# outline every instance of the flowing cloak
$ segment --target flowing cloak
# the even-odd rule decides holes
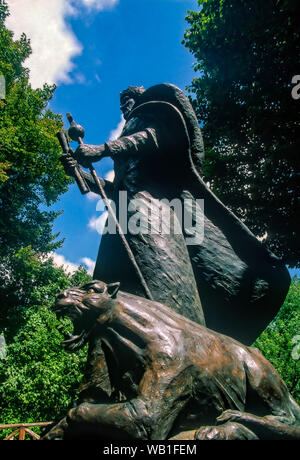
[[[264,246],[236,216],[214,195],[201,178],[201,169],[204,159],[204,149],[201,133],[196,116],[189,101],[180,89],[170,84],[161,84],[149,88],[139,99],[132,111],[119,140],[105,144],[115,163],[115,190],[128,190],[130,199],[139,196],[144,203],[153,199],[160,200],[164,198],[171,200],[175,198],[195,203],[199,199],[204,200],[204,237],[199,244],[189,244],[190,234],[182,228],[182,235],[156,236],[127,235],[127,238],[142,272],[155,300],[165,303],[189,318],[203,324],[202,310],[207,327],[230,336],[246,344],[251,344],[274,317],[282,304],[289,288],[290,278],[287,270],[281,261]],[[128,257],[119,240],[119,235],[105,234],[102,238],[93,278],[108,282],[121,281],[122,289],[137,295],[144,295],[140,284],[132,270]],[[191,206],[189,211],[195,221],[195,206]],[[201,304],[194,291],[194,280],[201,300]],[[123,155],[127,148],[129,154],[126,162]],[[130,174],[136,175],[131,181]],[[124,174],[124,161],[127,165]],[[188,307],[189,301],[195,302]],[[198,313],[193,313],[194,307]]]

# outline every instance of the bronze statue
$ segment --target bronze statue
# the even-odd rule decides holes
[[[44,439],[95,439],[99,440],[132,439],[152,440],[181,439],[300,439],[300,408],[289,394],[286,386],[275,370],[257,349],[245,346],[231,338],[208,329],[179,315],[163,304],[119,291],[119,283],[108,284],[99,281],[93,281],[79,288],[73,288],[58,295],[54,308],[58,317],[69,317],[74,325],[74,333],[63,342],[67,351],[75,351],[89,341],[89,357],[88,380],[94,383],[82,392],[77,406],[70,410],[65,418],[44,435]],[[111,395],[109,399],[101,392],[101,379],[97,378],[99,349],[104,350],[111,387]]]
[[[147,297],[164,303],[186,317],[217,331],[227,334],[250,345],[274,317],[285,298],[290,282],[289,274],[283,263],[264,246],[233,213],[222,204],[201,179],[201,168],[204,157],[204,151],[201,133],[196,116],[190,103],[182,91],[171,84],[160,84],[147,89],[130,87],[121,94],[121,107],[126,123],[120,138],[99,146],[80,145],[74,154],[78,162],[86,167],[106,156],[110,156],[114,160],[115,178],[113,183],[100,179],[106,194],[118,204],[118,192],[124,190],[128,192],[128,201],[138,197],[146,208],[153,199],[158,203],[156,210],[158,215],[160,199],[191,200],[194,204],[197,199],[204,199],[204,238],[201,243],[189,245],[187,242],[190,236],[183,227],[181,234],[126,234],[126,240],[151,294]],[[145,292],[131,264],[128,264],[128,254],[124,248],[118,234],[106,234],[102,236],[94,277],[108,283],[120,281],[123,289],[136,295],[145,296]],[[95,179],[83,170],[82,175],[92,191],[98,191]],[[74,159],[64,162],[67,171],[72,174]],[[194,207],[188,211],[194,220]],[[173,212],[174,222],[177,216]]]
[[[44,439],[142,439],[146,440],[181,439],[300,439],[300,409],[288,392],[287,387],[268,361],[256,349],[248,347],[273,318],[283,302],[290,283],[288,270],[211,191],[201,178],[204,151],[201,133],[196,116],[189,101],[181,90],[170,84],[161,84],[148,89],[131,87],[121,93],[121,107],[126,123],[119,139],[97,146],[83,144],[84,130],[68,115],[71,126],[68,134],[80,144],[75,153],[70,149],[63,134],[58,135],[64,152],[62,161],[67,172],[75,177],[82,193],[92,190],[102,196],[116,225],[116,232],[105,233],[102,237],[93,281],[81,287],[75,287],[58,295],[54,306],[57,316],[67,316],[73,321],[74,331],[64,340],[64,347],[71,352],[89,344],[86,372],[80,386],[78,402],[63,419],[45,434]],[[91,163],[109,155],[114,160],[115,178],[113,183],[98,177]],[[204,199],[204,236],[199,229],[199,202]],[[138,208],[142,217],[138,231],[132,231],[130,224]],[[126,192],[125,222],[117,219],[124,205],[120,192]],[[180,205],[192,226],[187,226],[174,202]],[[164,215],[169,215],[170,221],[166,231]],[[81,169],[79,165],[90,168],[90,174]],[[115,210],[107,198],[116,204]]]

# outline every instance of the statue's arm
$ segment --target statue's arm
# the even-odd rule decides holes
[[[78,164],[78,162],[70,155],[64,155],[60,159],[64,167],[66,174],[73,177],[75,168],[80,169],[80,173],[85,180],[91,191],[95,193],[100,195],[98,187],[92,175],[83,170]],[[105,191],[107,196],[110,197],[112,196],[115,190],[114,187],[113,182],[106,180],[102,178],[99,178],[101,184]]]
[[[77,149],[74,156],[80,164],[86,167],[90,164],[98,161],[105,157],[111,157],[113,160],[116,156],[123,155],[145,154],[150,153],[153,155],[160,150],[160,137],[157,129],[152,126],[131,135],[123,136],[118,139],[113,141],[109,141],[102,145],[97,146],[95,145],[81,144]]]
[[[150,127],[143,130],[127,136],[123,136],[116,140],[105,143],[105,149],[106,155],[113,158],[117,155],[124,154],[131,154],[150,153],[152,154],[159,151],[160,147],[159,137],[158,130]]]

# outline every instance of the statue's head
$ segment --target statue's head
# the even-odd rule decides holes
[[[68,333],[63,343],[64,348],[70,352],[75,351],[83,347],[89,338],[97,321],[103,325],[109,318],[114,308],[114,302],[121,283],[113,283],[107,284],[101,281],[93,280],[82,286],[68,289],[57,295],[53,309],[58,318],[65,317],[69,318],[73,324],[73,334]]]
[[[130,86],[129,87],[120,93],[120,108],[123,113],[125,120],[127,120],[130,113],[133,107],[136,103],[141,95],[145,92],[145,88],[143,86],[139,87],[135,86],[136,87]]]

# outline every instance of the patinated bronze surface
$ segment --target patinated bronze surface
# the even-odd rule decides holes
[[[227,334],[250,345],[273,318],[282,304],[290,284],[290,277],[282,262],[266,249],[235,215],[223,205],[201,179],[201,168],[204,157],[204,149],[198,121],[191,105],[182,91],[171,84],[161,84],[148,89],[131,87],[121,94],[121,107],[126,123],[119,139],[98,146],[80,145],[75,154],[79,163],[86,167],[106,156],[110,156],[114,162],[115,178],[113,183],[101,180],[108,197],[113,199],[118,206],[118,192],[127,191],[129,200],[139,198],[146,208],[152,199],[192,199],[204,199],[204,241],[197,245],[186,245],[189,236],[183,228],[181,234],[155,235],[125,235],[130,247],[154,300],[162,302],[188,318],[219,332]],[[128,259],[128,255],[118,235],[106,234],[102,238],[93,279],[101,279],[107,282],[121,281],[124,290],[144,297],[144,291]],[[92,191],[98,192],[95,182],[88,173],[82,172]],[[189,211],[194,219],[192,207]]]
[[[58,295],[54,308],[57,315],[70,317],[74,325],[73,335],[69,335],[64,344],[66,350],[75,351],[89,341],[89,364],[78,403],[59,424],[55,426],[45,435],[43,439],[142,439],[146,440],[181,439],[185,431],[197,439],[300,439],[300,408],[290,396],[285,384],[272,366],[257,349],[245,346],[233,339],[195,323],[178,314],[163,304],[118,291],[119,283],[108,285],[100,281],[93,281],[81,287],[70,289]],[[108,372],[109,382],[103,380],[102,347],[104,351]],[[107,386],[108,394],[103,391],[103,382]]]
[[[114,200],[117,218],[122,207],[120,192],[126,192],[126,226],[137,210],[127,206],[134,200],[138,201],[146,217],[144,225],[152,230],[124,233],[119,221],[117,234],[107,233],[102,236],[93,281],[80,288],[74,288],[58,295],[55,306],[56,315],[71,317],[75,330],[63,343],[70,353],[89,343],[86,373],[80,387],[79,400],[66,416],[45,435],[43,439],[158,439],[299,439],[300,409],[288,393],[287,387],[268,361],[256,349],[248,347],[273,318],[283,302],[290,283],[287,269],[210,190],[201,178],[204,151],[201,133],[192,106],[181,90],[170,84],[162,84],[148,89],[131,87],[121,93],[121,107],[126,123],[119,139],[97,146],[82,144],[82,132],[71,117],[70,135],[81,143],[72,157],[64,154],[62,161],[67,172],[93,191]],[[191,222],[197,222],[197,199],[204,199],[204,238],[192,245],[190,232],[170,204],[171,200],[178,200]],[[91,164],[109,155],[114,161],[115,178],[114,183],[98,178]],[[164,231],[163,211],[169,211],[170,227],[168,232]],[[91,175],[79,168],[79,164],[90,169]],[[159,231],[152,232],[155,223],[159,222]],[[118,293],[120,283],[123,291]]]

